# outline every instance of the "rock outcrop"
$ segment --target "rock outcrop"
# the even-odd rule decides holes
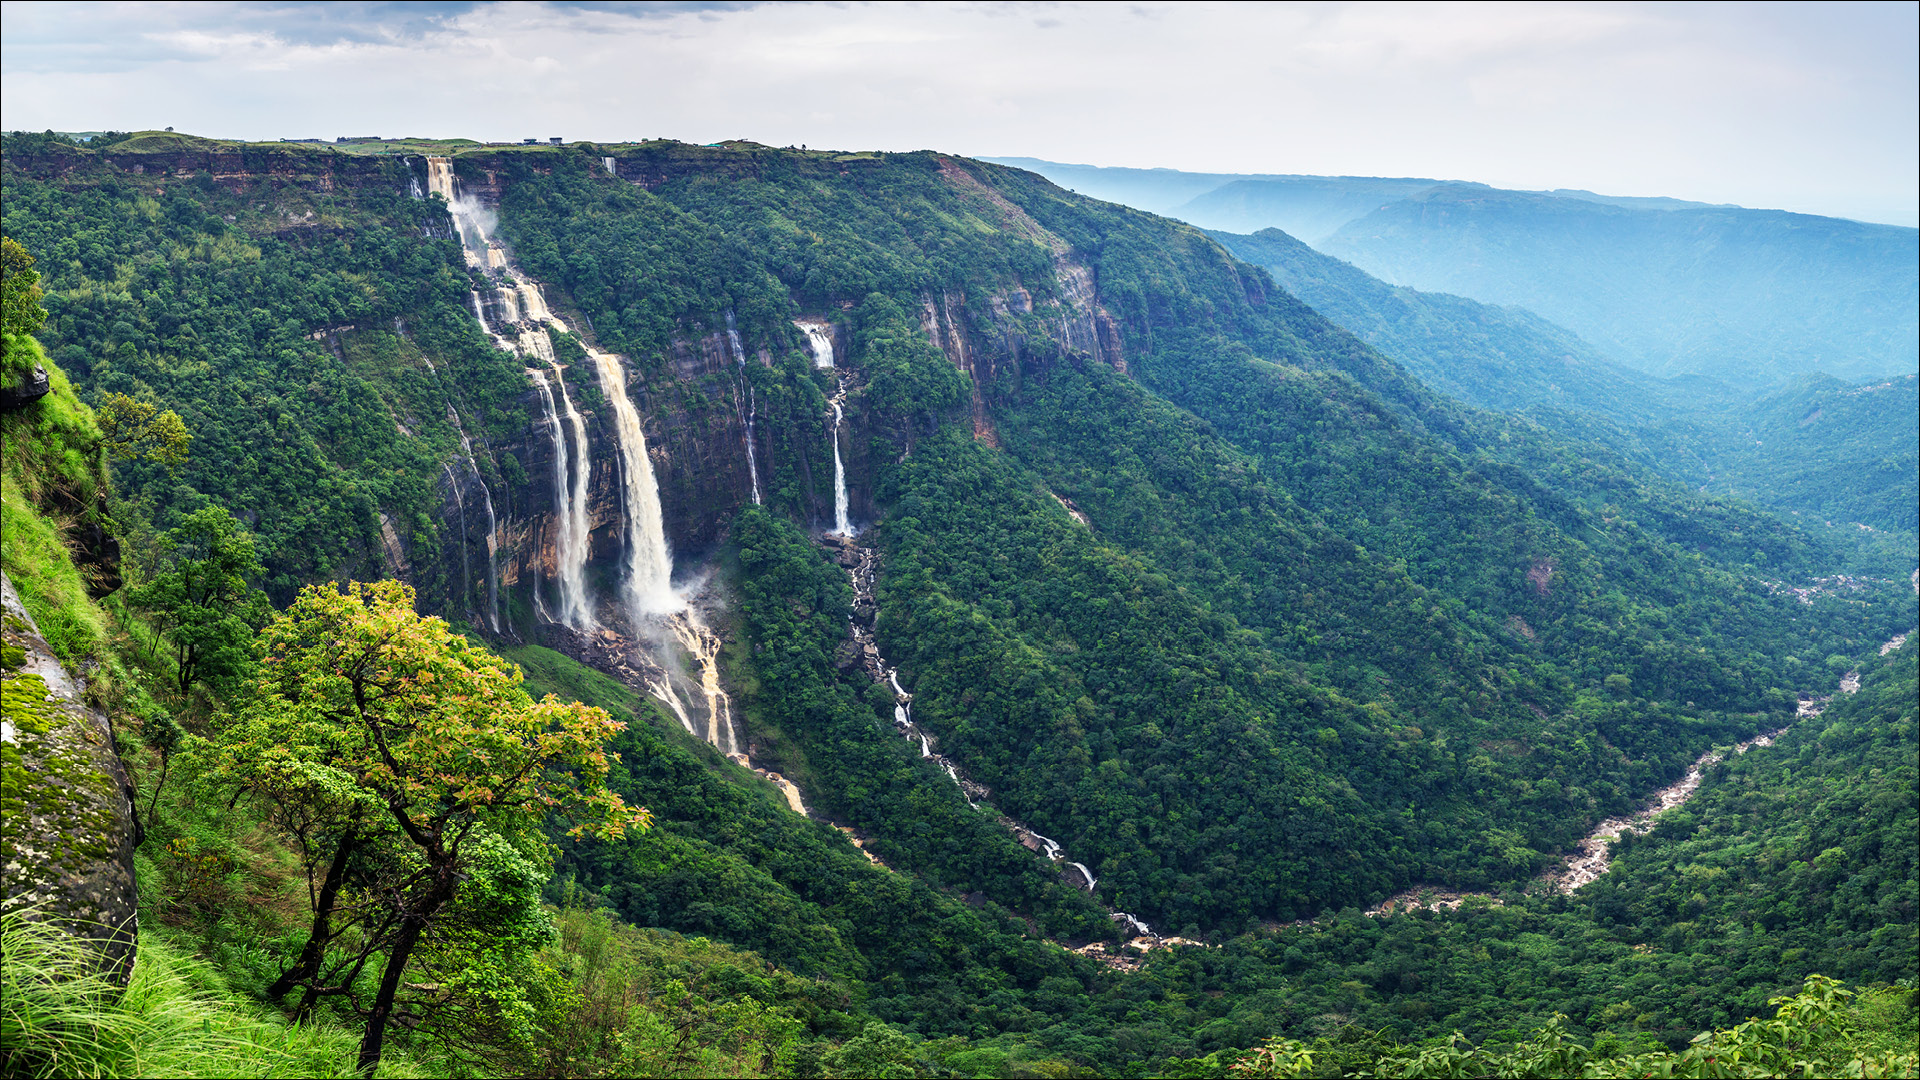
[[[8,578],[0,573],[0,599],[4,604],[4,673],[0,673],[4,709],[0,729],[0,912],[24,911],[94,945],[101,966],[121,982],[131,973],[138,931],[133,855],[140,837],[125,767],[116,751],[109,717],[84,703],[83,686],[62,668]]]

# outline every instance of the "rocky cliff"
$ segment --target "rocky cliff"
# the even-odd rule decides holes
[[[0,807],[0,911],[28,913],[94,944],[102,966],[123,981],[132,968],[138,928],[133,852],[139,841],[139,828],[126,772],[117,752],[110,719],[84,702],[83,685],[64,670],[24,607],[10,580],[0,573],[3,635],[0,687],[5,706],[0,735],[4,769],[3,803]]]

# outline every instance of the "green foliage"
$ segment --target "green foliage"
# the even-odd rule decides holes
[[[249,523],[258,540],[269,593],[282,604],[314,578],[372,577],[380,564],[379,512],[403,523],[427,519],[430,546],[442,461],[458,451],[460,435],[448,407],[471,435],[513,432],[526,425],[518,397],[526,387],[519,361],[488,343],[468,311],[469,282],[442,207],[406,198],[404,183],[347,184],[317,195],[295,178],[264,178],[238,192],[183,176],[145,178],[137,188],[112,171],[83,183],[51,183],[28,177],[10,157],[6,175],[5,230],[39,255],[50,316],[41,338],[98,403],[119,395],[175,413],[194,439],[190,461],[131,460],[119,469],[120,496],[163,529],[212,501]],[[455,587],[429,577],[421,586],[439,594]]]
[[[187,460],[190,437],[178,415],[171,410],[161,411],[151,404],[140,402],[121,394],[108,394],[96,413],[110,457],[115,460],[146,458],[176,469]]]
[[[845,673],[836,665],[852,595],[845,571],[831,563],[793,526],[751,509],[737,519],[743,619],[750,637],[757,693],[749,700],[750,716],[797,741],[810,764],[816,800],[836,818],[874,834],[872,850],[890,866],[912,871],[936,885],[982,890],[998,904],[1038,919],[1050,934],[1079,939],[1109,936],[1104,916],[987,815],[973,809],[939,767],[890,730],[894,702],[890,693],[876,702],[863,669]]]
[[[0,384],[17,383],[32,367],[37,358],[24,347],[16,351],[15,339],[31,337],[45,324],[46,313],[41,303],[43,295],[38,272],[33,270],[34,258],[9,235],[0,239],[0,346]]]
[[[1465,1046],[1457,1036],[1381,1058],[1369,1074],[1385,1077],[1487,1077],[1545,1078],[1582,1077],[1902,1077],[1920,1067],[1920,1055],[1909,1048],[1887,1049],[1847,1023],[1858,1018],[1848,1006],[1855,994],[1832,979],[1812,974],[1799,994],[1769,998],[1768,1005],[1778,1006],[1772,1019],[1753,1019],[1728,1029],[1700,1033],[1685,1050],[1613,1056],[1569,1037],[1564,1017],[1559,1016],[1518,1043],[1498,1048]],[[1911,1000],[1912,991],[1882,992],[1880,996]],[[1241,1075],[1293,1075],[1284,1073],[1253,1071]]]
[[[253,539],[224,507],[212,506],[186,516],[179,527],[159,536],[147,582],[129,592],[128,603],[151,614],[156,625],[174,641],[178,693],[184,697],[195,682],[204,680],[226,697],[251,673],[254,634],[269,609],[265,597],[251,586],[264,573]]]
[[[98,449],[100,432],[91,410],[77,398],[63,371],[46,359],[35,338],[16,338],[12,348],[46,368],[50,381],[50,393],[21,410],[0,416],[0,435],[6,446],[0,479],[0,559],[56,655],[70,665],[97,658],[108,632],[106,618],[91,599],[94,584],[113,572],[83,549],[75,559],[76,537],[104,538],[107,477]]]
[[[542,1076],[721,1076],[788,1075],[800,1039],[812,1027],[834,1028],[847,1022],[843,1014],[824,1024],[818,985],[779,969],[752,955],[704,938],[688,938],[657,930],[640,930],[569,903],[558,912],[558,937],[539,957],[567,986],[544,1005],[541,1021],[545,1034]]]

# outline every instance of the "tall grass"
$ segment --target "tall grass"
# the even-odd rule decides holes
[[[327,1025],[292,1025],[241,998],[194,988],[194,984],[219,981],[204,965],[150,933],[143,933],[133,976],[124,991],[93,971],[86,945],[44,924],[10,914],[0,918],[0,1074],[9,1077],[354,1077],[358,1034]],[[431,1075],[391,1052],[383,1061],[379,1076],[406,1077]]]

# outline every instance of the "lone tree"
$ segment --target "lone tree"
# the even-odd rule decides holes
[[[178,689],[183,698],[195,681],[209,681],[224,691],[245,677],[255,630],[269,610],[265,597],[247,583],[264,572],[253,539],[225,507],[211,506],[186,516],[179,527],[162,534],[157,545],[159,569],[147,583],[133,590],[129,599],[136,606],[150,612],[175,643]]]
[[[464,882],[488,876],[483,864],[504,838],[526,840],[550,814],[565,813],[576,823],[570,832],[611,839],[650,823],[647,810],[628,807],[605,783],[613,758],[604,747],[623,726],[600,709],[548,697],[536,703],[523,691],[519,668],[451,633],[444,620],[416,615],[409,586],[388,582],[311,586],[260,634],[264,655],[251,699],[221,739],[220,772],[279,810],[272,818],[295,834],[314,873],[327,868],[315,896],[315,921],[307,946],[275,990],[351,994],[351,977],[376,949],[386,954],[379,990],[366,1016],[358,1063],[364,1072],[377,1066],[403,974],[416,950],[447,915]],[[387,871],[376,891],[378,912],[356,914],[363,944],[342,986],[322,986],[320,957],[337,930],[329,925],[355,850],[371,844],[407,855],[400,872]]]

